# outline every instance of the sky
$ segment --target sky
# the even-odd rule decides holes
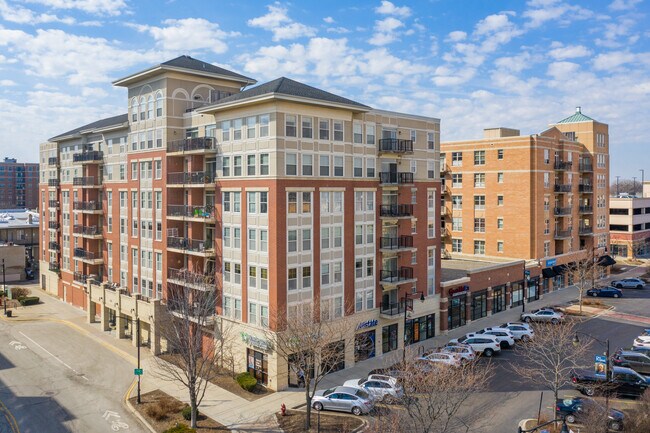
[[[521,130],[523,134],[538,133],[582,107],[583,113],[610,126],[611,176],[641,177],[640,169],[646,169],[650,180],[650,151],[646,137],[650,118],[650,0],[422,0],[418,1],[346,0],[275,2],[269,1],[191,0],[0,0],[0,157],[9,156],[24,161],[38,161],[38,144],[57,134],[104,117],[127,112],[126,89],[111,87],[111,81],[184,54],[236,71],[264,82],[283,75],[378,108],[441,118],[441,141],[480,138],[484,128],[502,126]]]

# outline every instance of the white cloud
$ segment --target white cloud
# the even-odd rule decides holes
[[[507,71],[518,73],[530,68],[533,66],[534,62],[533,56],[527,52],[523,52],[519,54],[514,56],[497,58],[494,62],[495,66],[500,69]]]
[[[0,0],[0,17],[6,21],[21,24],[26,24],[35,25],[43,23],[47,23],[58,22],[70,25],[75,24],[75,19],[71,17],[65,17],[61,18],[55,15],[49,14],[37,14],[33,11],[27,8],[22,7],[17,4],[9,4],[4,0]]]
[[[265,15],[248,20],[247,24],[252,27],[256,27],[273,32],[273,41],[279,41],[285,39],[295,39],[301,37],[308,37],[313,36],[317,33],[314,28],[293,21],[287,14],[288,10],[276,2],[275,4],[267,6],[269,12]]]
[[[578,20],[584,20],[592,18],[596,15],[593,12],[577,5],[573,5],[557,1],[534,1],[527,4],[533,9],[528,9],[523,12],[523,16],[529,20],[525,25],[529,28],[537,28],[550,21],[555,21],[562,25],[566,25]]]
[[[610,10],[619,11],[624,11],[632,9],[634,9],[636,5],[642,1],[643,0],[615,0],[608,6]]]
[[[570,62],[563,61],[561,62],[553,62],[548,65],[547,74],[554,78],[556,80],[567,80],[574,74],[578,71],[580,66],[578,64]]]
[[[163,27],[150,26],[144,25],[129,25],[140,32],[149,33],[154,39],[161,50],[177,53],[185,51],[208,50],[218,54],[226,52],[228,47],[224,41],[227,37],[235,35],[231,33],[227,33],[220,29],[218,24],[209,21],[203,18],[188,18],[184,19],[170,19],[163,21]]]
[[[375,21],[375,26],[374,28],[375,32],[369,41],[370,44],[380,46],[389,44],[399,39],[399,34],[397,30],[404,27],[404,23],[396,18],[392,17],[388,17],[382,20]]]
[[[117,16],[126,10],[127,6],[125,0],[25,0],[31,3],[37,3],[55,9],[76,9],[91,14]]]
[[[404,18],[410,16],[412,12],[410,8],[406,6],[398,7],[391,2],[384,0],[379,7],[375,8],[375,12],[379,14],[388,15],[398,16]]]
[[[323,21],[326,23],[331,24],[335,22],[334,18],[330,16],[323,18]]]
[[[467,37],[467,33],[463,31],[453,31],[448,34],[447,40],[453,42],[457,42],[465,40]]]
[[[350,33],[350,30],[344,27],[330,27],[325,30],[329,33],[342,34]]]
[[[15,86],[18,84],[14,81],[9,79],[3,79],[1,80],[0,81],[0,86],[8,87]]]
[[[599,54],[594,58],[593,62],[593,66],[595,70],[600,71],[607,71],[611,72],[617,68],[627,63],[635,62],[636,56],[630,52],[624,51],[615,51],[613,52],[603,53]]]
[[[566,46],[559,46],[549,51],[549,55],[556,60],[561,60],[584,57],[588,56],[592,53],[588,48],[582,45],[568,45]]]

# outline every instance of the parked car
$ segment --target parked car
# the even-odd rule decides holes
[[[642,375],[650,375],[650,356],[641,352],[618,349],[611,358],[613,365],[618,366],[631,368]]]
[[[35,274],[33,269],[29,268],[28,268],[26,269],[25,270],[25,276],[27,280],[34,280],[35,278]]]
[[[476,332],[476,334],[487,335],[492,335],[496,336],[499,342],[502,349],[506,349],[514,346],[515,339],[513,334],[509,330],[501,328],[494,328],[488,327]]]
[[[558,399],[556,403],[556,413],[559,418],[564,418],[569,423],[580,423],[586,416],[590,416],[590,413],[605,412],[605,407],[599,403],[591,399],[580,397],[571,397],[573,398]],[[608,429],[615,431],[623,431],[624,413],[616,409],[610,408],[608,416]]]
[[[496,336],[490,335],[482,335],[466,334],[465,336],[455,339],[450,340],[450,343],[462,343],[471,346],[474,351],[488,357],[492,357],[495,353],[500,352],[501,348]]]
[[[643,289],[646,284],[644,280],[637,278],[626,278],[626,279],[611,281],[611,285],[617,288],[630,288]]]
[[[497,328],[492,329],[508,329],[512,333],[515,340],[521,340],[525,342],[534,337],[534,332],[530,325],[526,323],[514,322],[510,322],[501,325]]]
[[[650,347],[636,347],[633,346],[627,350],[633,351],[637,353],[642,353],[647,355],[650,356]]]
[[[460,358],[461,363],[464,363],[474,361],[476,358],[476,353],[472,347],[468,345],[447,345],[440,350],[443,352],[455,354]]]
[[[365,379],[353,379],[345,381],[343,385],[345,387],[359,388],[367,392],[373,400],[377,400],[381,401],[386,400],[393,400],[402,398],[404,394],[402,386],[398,384],[396,379],[388,376],[378,375],[371,375]]]
[[[633,343],[634,348],[635,347],[643,347],[650,348],[650,329],[645,329],[643,333],[636,338],[635,339]]]
[[[623,296],[622,290],[612,287],[605,287],[603,288],[594,288],[590,289],[585,293],[589,296],[598,297],[608,297],[619,298]]]
[[[573,374],[572,381],[577,390],[588,396],[592,396],[597,393],[609,393],[620,396],[638,397],[642,395],[649,386],[648,379],[630,368],[613,366],[612,369],[612,376],[608,381],[605,375],[597,375],[590,371],[582,374]]]
[[[551,309],[540,309],[521,314],[521,320],[527,323],[534,321],[537,322],[549,322],[553,324],[556,324],[564,320],[564,315]]]
[[[423,355],[417,359],[420,361],[428,361],[435,364],[442,364],[450,366],[457,367],[461,366],[460,358],[457,354],[442,352],[434,352]]]
[[[374,405],[373,401],[367,392],[357,387],[337,386],[337,387],[324,390],[317,390],[314,395],[312,402],[312,406],[316,411],[325,410],[329,410],[347,412],[351,413],[355,415],[367,414],[373,409]]]

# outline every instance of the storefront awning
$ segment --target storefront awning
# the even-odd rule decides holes
[[[556,275],[560,275],[564,273],[566,270],[566,265],[556,265],[558,266],[553,266],[552,268]]]
[[[542,270],[542,274],[544,278],[552,278],[556,276],[556,274],[553,270],[552,268],[543,268]]]
[[[597,264],[600,266],[605,266],[603,267],[614,265],[616,262],[611,256],[607,255],[603,255],[598,258]]]

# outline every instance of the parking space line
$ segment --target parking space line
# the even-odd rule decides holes
[[[16,419],[3,402],[0,399],[0,413],[2,413],[7,421],[11,429],[12,433],[20,433],[20,429],[19,428]]]
[[[74,375],[79,375],[79,373],[74,369],[55,355],[50,352],[38,343],[28,336],[21,331],[19,331],[20,334],[37,346],[46,353],[70,370],[76,374]],[[87,381],[89,381],[89,379],[84,375],[80,375],[80,378],[81,377]]]

